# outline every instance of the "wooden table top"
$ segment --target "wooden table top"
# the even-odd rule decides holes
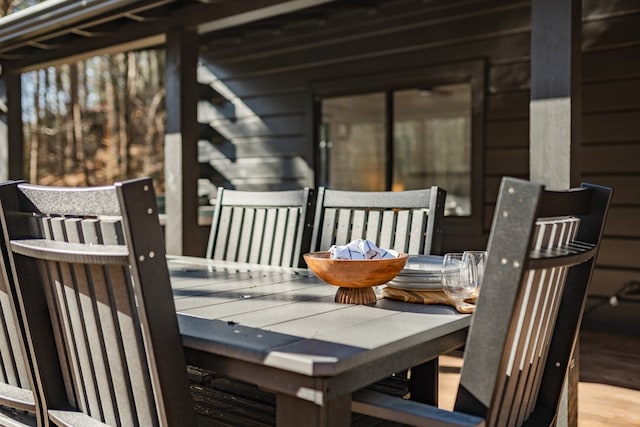
[[[168,256],[168,260],[176,308],[185,347],[198,349],[213,354],[312,377],[339,375],[373,362],[394,357],[422,344],[468,328],[470,316],[458,313],[449,306],[412,304],[380,298],[374,306],[337,304],[333,299],[337,288],[326,284],[305,269],[289,269],[232,263],[185,257]]]

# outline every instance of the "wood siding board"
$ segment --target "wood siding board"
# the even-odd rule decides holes
[[[612,175],[601,174],[595,175],[584,173],[582,181],[596,183],[600,185],[608,186],[614,189],[612,200],[612,206],[630,205],[635,206],[640,205],[640,175],[628,175],[610,174]]]
[[[501,178],[499,177],[485,177],[484,185],[485,189],[484,194],[484,203],[486,204],[495,205],[497,199]]]
[[[201,54],[202,63],[200,68],[206,68],[207,73],[217,76],[225,86],[239,98],[268,95],[273,96],[292,90],[307,90],[306,82],[309,76],[305,73],[268,73],[264,75],[249,77],[237,74],[222,67],[216,61],[217,56],[216,51],[206,51]],[[268,70],[273,66],[270,60],[266,59],[262,68]],[[243,71],[243,67],[238,67],[238,73]]]
[[[615,16],[626,11],[632,13],[640,7],[640,2],[637,0],[618,0],[614,3],[604,3],[599,0],[583,0],[583,15],[584,19],[602,19],[611,16]]]
[[[246,118],[251,118],[256,115],[262,116],[266,115],[270,116],[291,114],[303,110],[306,106],[307,97],[305,88],[301,88],[297,93],[287,93],[286,88],[281,88],[281,90],[275,93],[250,96],[245,96],[233,99],[229,102],[237,105],[231,118],[235,120],[240,121]],[[198,104],[198,121],[212,121],[218,119],[230,119],[228,110],[211,102],[201,101]]]
[[[298,179],[303,180],[309,176],[311,168],[305,160],[297,157],[291,158],[281,158],[273,157],[271,158],[253,158],[239,159],[235,162],[221,161],[210,161],[211,166],[227,179],[232,182],[237,179],[270,179],[274,178],[281,179]],[[247,176],[249,171],[251,176]]]
[[[292,179],[284,180],[276,179],[268,180],[264,179],[254,180],[249,180],[239,179],[232,181],[232,184],[236,190],[253,191],[268,191],[291,190],[299,189],[309,185],[309,181],[301,179]]]
[[[519,148],[515,149],[491,150],[487,150],[485,156],[485,163],[486,161],[485,172],[488,175],[512,175],[521,173],[524,171],[528,171],[529,153],[528,147],[523,149]]]
[[[604,231],[605,235],[613,237],[615,236],[640,239],[640,200],[638,200],[638,206],[634,207],[627,207],[611,206],[608,213],[606,225]]]
[[[491,229],[491,227],[494,213],[495,209],[495,202],[494,204],[490,204],[486,205],[483,206],[484,212],[483,229],[487,234]]]
[[[529,89],[530,83],[530,63],[527,59],[526,61],[505,63],[503,64],[491,64],[488,73],[488,93],[497,93],[506,91],[521,90],[525,90]]]
[[[615,144],[613,143],[608,145],[584,146],[581,161],[582,170],[584,174],[613,173],[617,173],[640,174],[640,143],[630,144]]]
[[[602,240],[602,244],[597,261],[598,265],[602,266],[624,268],[632,268],[640,270],[640,257],[637,255],[640,254],[640,240],[605,236]]]
[[[611,49],[628,46],[630,42],[638,40],[638,19],[640,16],[638,5],[634,10],[626,13],[618,9],[607,18],[583,22],[583,39],[582,48],[583,52],[588,52],[598,50]]]
[[[529,120],[528,119],[504,120],[491,120],[486,122],[486,128],[485,149],[510,148],[528,148],[529,144]]]
[[[254,116],[235,121],[225,120],[214,120],[207,123],[227,139],[241,135],[268,136],[279,134],[287,135],[304,133],[307,130],[303,127],[304,123],[304,112],[300,112],[296,114],[277,116]]]
[[[228,139],[221,145],[204,141],[199,142],[200,147],[198,159],[200,163],[205,163],[211,161],[234,161],[240,158],[252,158],[291,157],[301,155],[305,158],[309,158],[308,149],[304,146],[308,145],[308,136],[304,134],[289,136],[276,135],[268,136],[257,136],[250,139],[241,137]]]
[[[640,77],[636,78],[606,82],[591,83],[583,85],[582,106],[584,113],[591,113],[613,111],[636,110],[640,109]]]
[[[487,99],[487,105],[486,116],[487,120],[514,119],[528,119],[529,115],[529,109],[530,93],[527,89],[522,91],[516,91],[497,94],[488,94]]]
[[[606,80],[632,77],[637,76],[640,71],[640,46],[637,45],[614,49],[589,52],[584,52],[582,57],[583,63],[583,83],[588,82],[594,82]],[[637,35],[637,42],[640,42],[640,35]]]
[[[582,122],[582,140],[583,144],[598,143],[625,142],[640,142],[640,113],[640,109],[633,111],[609,113],[596,113],[583,115]]]

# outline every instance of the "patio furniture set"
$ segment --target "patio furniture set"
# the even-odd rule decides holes
[[[0,354],[2,362],[0,389],[0,423],[12,425],[159,425],[174,426],[215,425],[216,421],[194,411],[185,367],[192,365],[256,385],[275,394],[277,425],[348,426],[355,412],[405,425],[553,425],[579,326],[612,190],[588,184],[566,191],[547,191],[540,185],[519,179],[503,178],[487,248],[489,255],[482,289],[473,315],[458,313],[450,307],[380,299],[374,305],[336,304],[333,290],[303,267],[302,253],[358,238],[372,238],[382,246],[416,255],[440,251],[444,190],[436,188],[395,193],[358,193],[325,189],[262,193],[220,190],[206,259],[166,255],[151,179],[138,179],[95,188],[55,188],[10,181],[0,185],[0,215],[2,250]],[[436,408],[437,357],[464,346],[464,362],[454,412]],[[372,391],[367,386],[393,373],[412,369],[412,400]],[[567,222],[580,224],[568,229]]]

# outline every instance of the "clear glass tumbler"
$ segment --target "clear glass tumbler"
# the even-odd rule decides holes
[[[485,268],[487,259],[487,251],[464,251],[463,254],[463,261],[470,264],[474,266],[475,270],[475,274],[474,278],[477,282],[475,288],[476,298],[480,291],[484,275]]]
[[[469,261],[468,257],[464,257],[464,253],[448,253],[444,255],[442,270],[442,283],[444,292],[451,298],[461,300],[472,298],[477,295],[477,289],[478,283],[475,265]]]

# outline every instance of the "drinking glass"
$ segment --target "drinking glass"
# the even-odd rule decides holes
[[[442,277],[443,291],[450,297],[454,299],[461,300],[472,298],[475,296],[478,283],[475,265],[469,261],[468,257],[464,257],[464,253],[446,253],[443,258]]]
[[[477,297],[480,291],[484,275],[487,257],[487,251],[464,251],[463,254],[463,261],[469,263],[474,266],[475,270],[475,274],[474,279],[477,282],[475,288],[475,296]]]

